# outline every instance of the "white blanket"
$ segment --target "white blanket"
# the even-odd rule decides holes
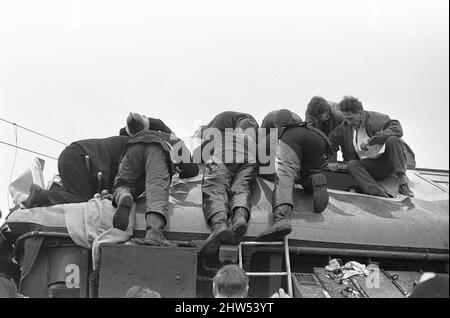
[[[113,244],[127,242],[132,235],[135,217],[135,204],[133,207],[130,214],[128,227],[126,231],[122,231],[112,227],[112,220],[116,209],[112,206],[111,201],[107,200],[92,199],[88,202],[83,204],[68,204],[64,205],[64,214],[68,232],[72,240],[78,245],[92,250],[92,257],[94,270],[98,269],[99,261],[99,245],[106,243]]]

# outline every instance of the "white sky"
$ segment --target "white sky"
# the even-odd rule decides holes
[[[0,117],[69,143],[81,139],[106,137],[117,134],[130,110],[162,119],[181,136],[191,135],[199,124],[208,122],[215,114],[225,110],[238,110],[252,113],[259,122],[267,112],[282,107],[290,108],[303,116],[307,103],[313,95],[318,94],[338,102],[345,94],[359,97],[367,110],[379,111],[401,121],[405,134],[404,138],[415,151],[419,167],[449,169],[448,135],[449,95],[449,31],[448,0],[408,0],[234,1],[184,1],[54,1],[0,1]],[[7,187],[14,159],[14,148],[0,144],[0,209],[7,214]],[[57,157],[64,147],[19,129],[18,145]],[[35,156],[19,149],[13,177],[18,177]],[[0,122],[0,140],[14,144],[14,131],[11,125]],[[44,172],[47,180],[57,172],[55,160],[47,159]]]

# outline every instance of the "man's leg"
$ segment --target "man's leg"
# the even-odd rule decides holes
[[[349,161],[348,165],[348,169],[350,174],[353,178],[357,184],[363,191],[366,194],[377,196],[386,197],[392,197],[382,186],[378,184],[377,180],[382,180],[390,176],[393,172],[392,168],[384,155],[379,158],[375,159],[371,159],[353,160]]]
[[[145,182],[146,204],[146,218],[147,230],[145,240],[147,244],[166,245],[173,245],[166,240],[163,234],[163,230],[167,222],[167,216],[169,204],[169,191],[171,180],[171,174],[169,166],[170,160],[169,155],[159,144],[145,144]]]
[[[133,198],[137,195],[136,191],[140,177],[140,176],[145,174],[144,169],[144,152],[145,144],[129,144],[126,149],[123,157],[119,165],[118,172],[115,178],[113,190],[113,205],[118,207],[113,219],[113,226],[124,231],[128,227],[129,215],[133,202]]]
[[[398,137],[392,136],[386,139],[386,147],[384,156],[386,156],[395,173],[397,176],[399,183],[399,193],[407,196],[414,197],[414,194],[409,187],[408,183],[408,179],[406,175],[406,155],[405,155],[402,143]]]
[[[320,213],[324,211],[327,206],[329,201],[329,197],[327,189],[327,180],[325,176],[321,172],[321,170],[310,170],[306,171],[301,171],[301,184],[304,189],[306,193],[311,193],[313,197],[313,209],[316,213]]]
[[[82,148],[75,144],[73,144],[65,148],[60,155],[58,159],[58,169],[63,185],[64,189],[68,192],[81,197],[86,201],[91,199],[95,193],[95,189],[92,186],[91,175],[86,165],[85,154]]]
[[[232,216],[231,231],[239,236],[244,235],[247,229],[247,224],[250,218],[251,204],[250,198],[256,184],[257,172],[257,166],[253,163],[246,163],[244,164],[239,164],[235,173],[231,187],[231,201],[230,203]]]
[[[58,171],[63,183],[64,190],[48,190],[42,189],[38,186],[33,184],[30,188],[30,194],[25,204],[27,208],[47,206],[58,204],[86,202],[92,198],[94,194],[91,182],[90,174],[86,166],[85,159],[85,154],[81,147],[74,144],[65,148],[60,155],[58,159]]]
[[[213,163],[209,163],[204,172],[202,183],[202,191],[203,211],[206,222],[211,229],[211,234],[208,238],[201,252],[202,255],[207,256],[214,255],[218,250],[220,244],[229,238],[231,234],[228,228],[228,213],[229,209],[228,194],[228,190],[230,186],[231,177],[227,167],[223,164]]]
[[[262,241],[271,241],[280,239],[289,234],[292,230],[290,219],[290,215],[293,209],[293,199],[292,197],[294,184],[298,177],[299,172],[301,168],[300,161],[296,153],[288,145],[281,141],[280,142],[277,160],[278,165],[275,180],[275,184],[273,198],[273,225],[259,235],[256,239]]]

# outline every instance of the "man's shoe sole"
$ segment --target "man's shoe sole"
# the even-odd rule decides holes
[[[242,236],[246,233],[247,229],[248,226],[246,221],[242,221],[232,225],[231,230],[231,232],[235,233],[237,235]]]
[[[205,245],[201,248],[200,253],[203,256],[211,256],[217,253],[220,247],[221,243],[226,241],[230,238],[232,234],[228,228],[222,231],[221,231],[216,235],[205,243]]]
[[[277,241],[282,239],[286,236],[290,234],[292,231],[292,227],[284,227],[286,228],[281,228],[270,233],[259,235],[261,236],[256,237],[255,241],[266,242]]]
[[[327,190],[327,182],[326,177],[322,174],[316,174],[311,177],[312,179],[311,184],[312,182],[313,194],[313,208],[314,212],[319,213],[323,212],[326,208],[328,204],[329,200],[329,196]]]
[[[117,209],[115,214],[113,218],[113,227],[121,230],[124,231],[127,229],[129,221],[129,216],[133,203],[133,199],[131,195],[123,195],[120,200],[119,200]]]

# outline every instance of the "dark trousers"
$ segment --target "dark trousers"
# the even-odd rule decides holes
[[[171,169],[169,168],[170,156],[159,144],[153,143],[137,143],[128,146],[122,159],[115,179],[113,191],[114,201],[116,201],[117,194],[120,193],[121,189],[126,188],[135,198],[145,190],[146,200],[146,212],[153,212],[158,213],[163,216],[166,221],[167,217],[169,202],[169,189],[171,181]]]
[[[58,171],[63,183],[63,189],[51,190],[40,189],[39,187],[32,187],[30,190],[30,195],[27,201],[27,208],[49,206],[59,204],[87,202],[93,197],[95,193],[90,174],[85,161],[85,152],[81,147],[75,144],[72,144],[63,150],[58,159]]]
[[[257,165],[253,163],[233,164],[213,163],[208,164],[203,176],[202,185],[203,210],[205,219],[208,224],[211,217],[218,213],[225,213],[230,216],[233,212],[235,208],[241,207],[246,208],[250,213],[251,209],[251,204],[250,197],[256,183],[257,171]]]
[[[312,193],[311,176],[316,173],[320,173],[322,169],[312,169],[302,166],[298,156],[293,149],[284,142],[280,141],[278,150],[278,154],[276,162],[277,164],[277,171],[275,177],[273,199],[273,211],[279,206],[285,204],[291,205],[293,208],[293,192],[294,184],[300,183],[306,192]]]
[[[66,200],[83,200],[73,202],[81,202],[90,200],[95,195],[95,188],[92,182],[90,173],[86,165],[84,150],[79,145],[74,144],[65,148],[60,155],[58,159],[58,171],[63,183],[64,188],[69,194],[66,195]],[[59,191],[52,195],[58,196]],[[71,203],[69,202],[60,202],[63,203]]]
[[[370,195],[381,196],[386,193],[386,190],[379,185],[377,181],[385,179],[393,173],[400,174],[406,172],[406,158],[400,139],[396,137],[392,136],[386,139],[385,148],[385,152],[379,158],[373,159],[351,160],[348,164],[348,169],[350,174],[363,192]]]

